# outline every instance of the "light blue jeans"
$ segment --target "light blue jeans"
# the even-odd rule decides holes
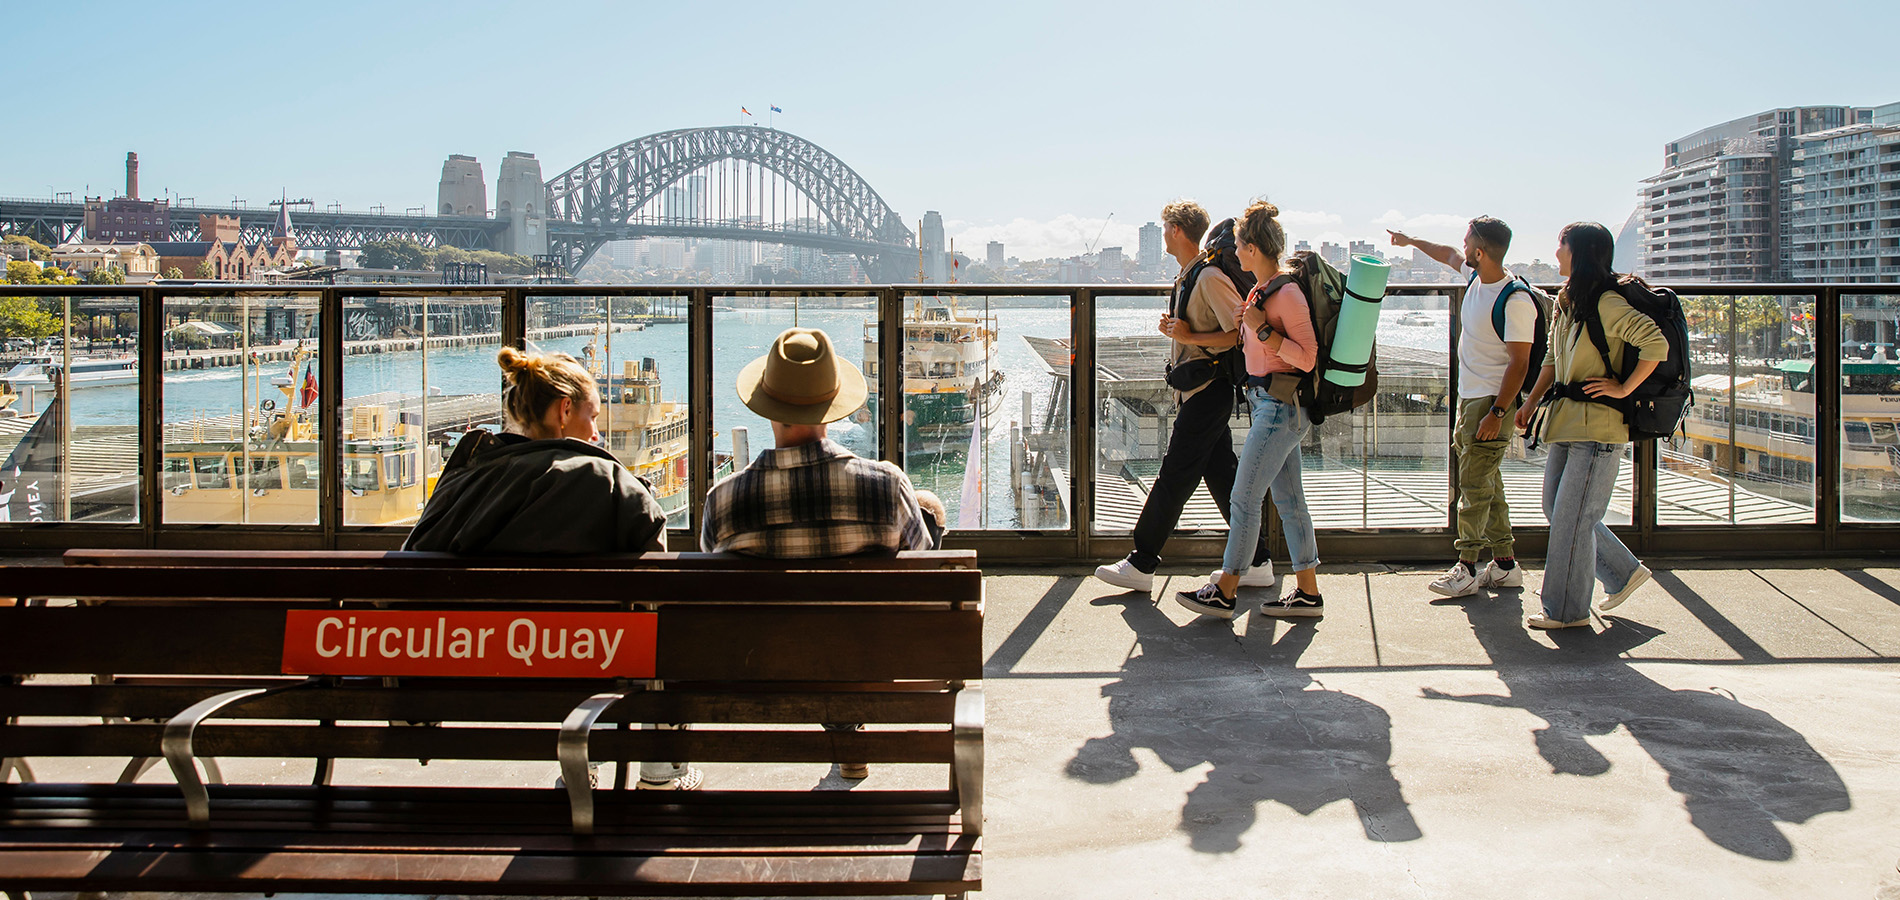
[[[1576,621],[1589,617],[1594,591],[1593,577],[1612,593],[1626,585],[1640,563],[1603,521],[1618,478],[1624,445],[1585,441],[1549,443],[1542,498],[1543,509],[1549,524],[1549,537],[1541,600],[1545,616],[1562,622]]]
[[[1263,387],[1248,387],[1245,392],[1252,408],[1252,423],[1241,452],[1230,504],[1230,530],[1221,568],[1228,573],[1244,573],[1252,561],[1262,525],[1262,504],[1270,489],[1284,528],[1293,572],[1317,567],[1318,559],[1314,527],[1302,492],[1300,443],[1311,425],[1304,408],[1277,400]]]

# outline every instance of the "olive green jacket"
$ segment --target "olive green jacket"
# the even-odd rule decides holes
[[[1569,315],[1558,302],[1543,366],[1555,366],[1555,384],[1579,383],[1594,377],[1615,377],[1631,345],[1637,348],[1639,359],[1660,361],[1668,357],[1667,339],[1651,318],[1633,309],[1619,293],[1606,290],[1597,302],[1610,357],[1606,362],[1591,340],[1586,326]],[[1629,433],[1621,409],[1601,403],[1559,398],[1546,411],[1541,437],[1544,442],[1593,441],[1612,444],[1629,442]]]

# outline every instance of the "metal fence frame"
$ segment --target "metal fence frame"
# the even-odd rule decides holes
[[[347,298],[387,296],[476,296],[502,299],[502,342],[524,347],[529,303],[538,297],[684,297],[688,313],[689,423],[693,451],[692,496],[703,497],[711,483],[713,446],[712,317],[714,297],[876,298],[881,372],[902,373],[901,316],[907,297],[945,295],[964,297],[1067,297],[1071,308],[1071,460],[1096,459],[1095,329],[1097,297],[1166,297],[1169,285],[915,284],[821,286],[701,285],[521,285],[317,286],[236,283],[211,286],[5,286],[0,292],[13,296],[138,298],[140,302],[140,360],[161,359],[163,310],[166,298],[235,298],[244,292],[319,296],[319,417],[329,426],[320,445],[319,522],[305,526],[167,524],[161,521],[163,366],[141,365],[139,387],[140,446],[139,522],[135,524],[38,523],[0,525],[0,552],[44,553],[71,547],[386,549],[399,545],[406,528],[343,526],[340,437],[344,306]],[[1840,502],[1840,299],[1848,295],[1900,295],[1900,284],[1667,284],[1685,296],[1813,296],[1816,306],[1816,522],[1807,525],[1658,525],[1656,511],[1657,455],[1652,441],[1637,447],[1632,524],[1615,528],[1635,552],[1651,556],[1747,557],[1893,553],[1900,548],[1900,523],[1842,523]],[[1095,466],[1074,464],[1069,528],[1031,531],[951,531],[947,546],[971,549],[994,562],[1075,563],[1110,560],[1132,549],[1127,534],[1093,532]],[[1448,556],[1456,509],[1449,506],[1443,527],[1320,531],[1321,556],[1332,561],[1443,559]],[[880,455],[901,463],[903,392],[879,391]],[[1226,540],[1219,534],[1182,534],[1170,542],[1170,561],[1218,560]],[[1448,296],[1453,313],[1451,356],[1457,353],[1456,317],[1464,285],[1393,285],[1392,296]],[[692,504],[688,529],[672,532],[668,545],[684,548],[696,544],[701,506]],[[1518,546],[1528,556],[1541,555],[1547,530],[1517,527]],[[1456,468],[1454,456],[1447,470],[1448,493]],[[1455,397],[1457,368],[1447,374]]]

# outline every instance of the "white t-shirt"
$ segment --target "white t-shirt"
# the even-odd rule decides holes
[[[1537,308],[1529,293],[1514,291],[1506,302],[1504,338],[1500,339],[1493,321],[1493,310],[1498,296],[1511,276],[1489,284],[1471,279],[1461,309],[1461,328],[1459,358],[1459,398],[1464,399],[1498,395],[1509,364],[1506,342],[1534,343]],[[1534,367],[1542,361],[1533,359],[1527,363],[1526,384],[1536,379]],[[1461,276],[1469,281],[1475,272],[1466,264],[1461,264],[1459,270]]]

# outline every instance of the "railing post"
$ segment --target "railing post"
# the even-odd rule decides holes
[[[878,315],[877,330],[878,338],[879,374],[876,389],[878,398],[877,421],[879,458],[893,462],[901,468],[905,468],[904,425],[904,371],[903,292],[897,285],[889,284],[879,288],[877,305]]]
[[[518,285],[505,288],[502,322],[502,341],[504,345],[526,350],[526,307],[527,298],[525,293]]]
[[[1447,381],[1448,429],[1446,435],[1448,453],[1446,478],[1447,515],[1445,526],[1455,541],[1457,535],[1457,521],[1459,456],[1455,437],[1461,405],[1459,396],[1458,361],[1460,351],[1462,306],[1467,285],[1452,285],[1449,290],[1449,347]],[[1525,377],[1534,383],[1541,368],[1541,361],[1531,361],[1537,368],[1526,372]],[[1506,423],[1504,427],[1514,429],[1514,423]],[[1369,469],[1370,460],[1365,462]]]
[[[140,289],[138,354],[140,359],[138,391],[139,452],[138,507],[144,547],[156,548],[158,529],[162,519],[163,459],[162,382],[164,373],[163,346],[163,299],[160,289],[149,286]]]
[[[343,295],[336,287],[323,288],[320,303],[318,354],[319,515],[323,548],[336,549],[343,515],[342,490],[342,427],[341,412],[344,347]]]
[[[690,471],[689,524],[693,538],[689,543],[690,549],[697,549],[697,536],[701,531],[704,500],[711,487],[717,449],[713,445],[713,325],[710,293],[706,287],[693,287],[688,297],[689,427],[692,458],[698,461]],[[734,460],[735,471],[743,466],[744,461]]]
[[[1824,549],[1830,553],[1837,548],[1841,513],[1840,481],[1841,477],[1842,402],[1841,291],[1832,285],[1821,287],[1817,297],[1815,326],[1819,333],[1815,341],[1815,402],[1816,502]]]
[[[1097,392],[1095,355],[1096,312],[1094,291],[1082,286],[1072,295],[1071,332],[1070,396],[1072,405],[1069,467],[1072,481],[1070,502],[1076,559],[1088,560],[1093,557],[1091,546],[1097,441],[1094,412],[1097,407]]]

